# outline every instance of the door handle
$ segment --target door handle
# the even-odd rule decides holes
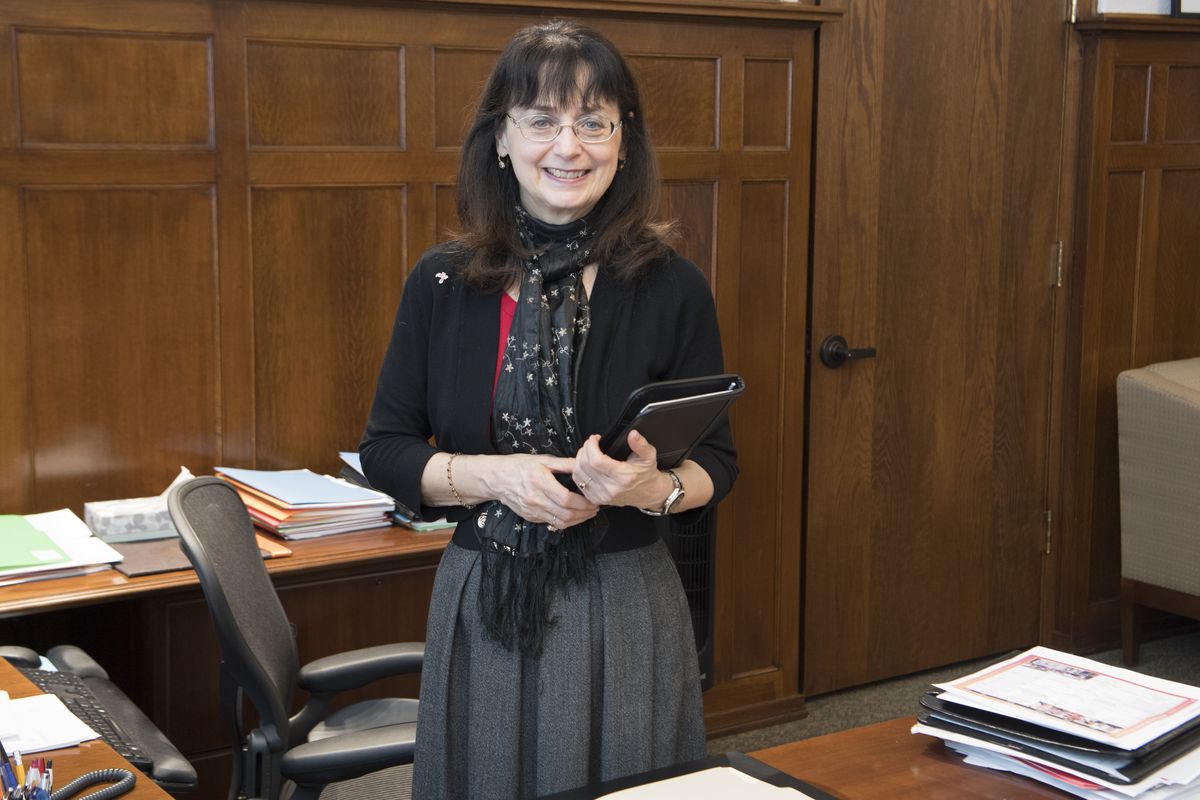
[[[822,342],[819,349],[820,360],[828,367],[834,369],[841,367],[848,359],[855,359],[874,358],[877,350],[873,347],[857,348],[850,348],[844,338],[840,335],[835,334],[826,337]]]

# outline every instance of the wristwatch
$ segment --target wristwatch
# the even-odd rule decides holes
[[[638,509],[649,516],[664,516],[670,514],[673,507],[679,503],[685,495],[685,491],[679,478],[673,470],[664,470],[671,479],[673,483],[673,488],[671,492],[665,499],[662,510],[655,510],[642,508]]]

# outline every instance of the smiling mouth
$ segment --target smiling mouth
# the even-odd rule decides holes
[[[590,170],[564,170],[546,167],[545,171],[552,176],[561,179],[575,179],[584,176]]]

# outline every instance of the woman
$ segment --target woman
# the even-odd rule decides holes
[[[702,273],[664,244],[659,227],[647,223],[657,204],[658,176],[634,80],[623,58],[609,41],[573,23],[556,21],[521,30],[509,43],[486,85],[464,149],[459,181],[460,238],[424,254],[406,284],[360,452],[370,482],[426,516],[460,520],[437,572],[429,618],[414,780],[414,798],[533,797],[704,755],[704,735],[697,660],[687,604],[659,531],[667,513],[693,519],[728,492],[738,471],[728,426],[722,426],[673,471],[658,471],[654,446],[636,433],[630,435],[631,458],[617,462],[600,452],[597,435],[614,421],[630,391],[652,381],[721,373],[722,357],[713,302]]]

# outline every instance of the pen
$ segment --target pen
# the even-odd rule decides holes
[[[9,766],[9,755],[3,744],[2,740],[0,740],[0,783],[3,787],[3,796],[7,799],[9,790],[13,786],[13,782],[9,776],[10,767]]]

